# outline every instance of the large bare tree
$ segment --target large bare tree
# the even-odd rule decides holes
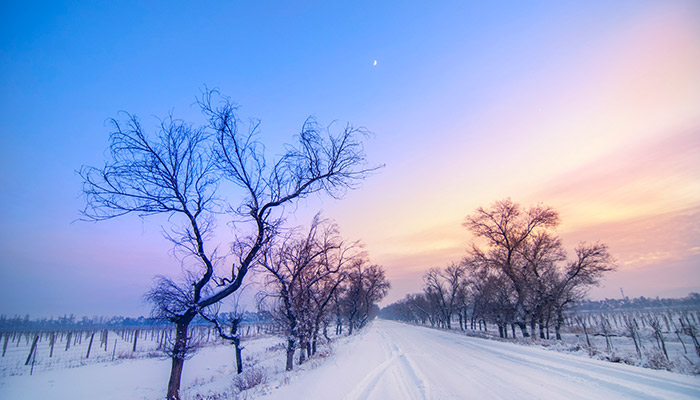
[[[244,125],[237,116],[237,107],[231,100],[214,91],[205,91],[198,102],[208,122],[198,126],[168,117],[161,122],[154,135],[148,135],[137,117],[126,113],[124,122],[113,118],[108,159],[103,167],[84,166],[79,170],[87,203],[82,213],[86,220],[100,221],[134,213],[143,217],[159,214],[168,216],[169,226],[164,236],[172,242],[188,269],[183,284],[166,277],[158,277],[147,297],[154,305],[154,314],[176,324],[176,335],[170,353],[172,364],[167,399],[179,399],[180,378],[188,348],[187,328],[195,316],[226,298],[239,289],[260,251],[275,235],[284,218],[284,205],[321,191],[337,198],[355,186],[375,169],[367,167],[363,145],[366,130],[348,125],[337,130],[320,127],[312,118],[305,121],[294,145],[288,145],[278,158],[268,158],[259,139],[259,121]],[[239,228],[233,237],[234,261],[222,266],[212,239],[215,222],[222,212],[232,212]],[[225,181],[234,184],[238,197],[224,197],[218,189]]]
[[[480,208],[473,214],[468,216],[464,225],[478,238],[486,242],[483,247],[473,244],[470,252],[469,263],[484,272],[482,282],[501,280],[501,288],[512,287],[512,296],[496,296],[501,304],[495,308],[506,312],[506,321],[517,324],[525,337],[529,336],[525,323],[529,319],[533,334],[536,322],[540,324],[540,337],[544,336],[543,325],[555,314],[557,338],[560,338],[559,331],[565,307],[576,300],[581,299],[589,287],[597,285],[604,273],[615,269],[614,261],[605,245],[597,243],[590,245],[581,242],[575,249],[576,259],[565,264],[566,255],[560,240],[553,232],[559,222],[558,213],[549,207],[537,206],[526,209],[507,199],[495,203],[488,209]],[[503,314],[498,313],[499,320]]]
[[[486,243],[485,249],[473,244],[471,251],[472,259],[477,263],[500,272],[508,278],[516,291],[517,297],[515,304],[515,323],[521,328],[523,336],[529,336],[526,326],[526,320],[529,313],[527,300],[531,289],[528,280],[528,271],[523,267],[522,250],[531,238],[546,229],[556,227],[559,222],[558,213],[549,207],[537,206],[524,210],[519,204],[507,199],[495,202],[490,208],[478,208],[475,213],[468,216],[464,224],[477,238],[483,239]]]

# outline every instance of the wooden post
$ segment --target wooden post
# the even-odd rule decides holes
[[[3,348],[2,357],[4,357],[7,349],[9,336],[7,333],[4,338]]]
[[[113,353],[112,357],[112,361],[114,361],[116,349],[117,339],[115,339],[114,342]]]
[[[36,350],[35,350],[32,358],[32,362],[30,372],[30,376],[34,375],[33,374],[33,369],[35,364],[36,356]]]
[[[91,348],[91,347],[93,343],[95,332],[93,332],[90,338],[90,340],[89,345],[87,350],[86,359],[88,359],[90,354]]]
[[[137,328],[134,333],[133,345],[132,352],[135,352],[137,344],[138,334],[139,336],[139,331]]]
[[[38,333],[34,338],[31,345],[30,352],[25,363],[25,365],[29,365],[29,364],[31,360],[32,356],[36,350],[37,344],[39,337]]]
[[[49,357],[51,358],[53,354],[55,342],[56,340],[56,336],[55,332],[51,332],[50,339],[49,338],[50,344],[50,353]]]

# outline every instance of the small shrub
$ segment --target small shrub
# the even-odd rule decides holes
[[[636,363],[635,359],[629,358],[630,356],[625,357],[625,354],[621,355],[613,351],[613,352],[609,353],[602,357],[602,359],[611,362],[618,363],[622,363],[630,365],[635,365]]]
[[[234,378],[233,386],[240,392],[250,389],[259,385],[267,382],[267,376],[266,371],[261,368],[249,368]]]
[[[577,352],[582,350],[582,348],[579,344],[575,344],[571,346],[566,349],[570,352]]]
[[[203,395],[201,394],[196,394],[193,400],[229,400],[234,399],[231,394],[227,393],[211,393]]]
[[[278,344],[266,348],[266,352],[275,352],[281,350],[285,350],[285,345],[282,343],[278,343]]]
[[[613,353],[610,354],[603,357],[604,360],[615,363],[621,363],[622,361],[622,360],[617,354]]]
[[[659,349],[653,349],[646,353],[646,358],[641,365],[644,367],[655,369],[671,371],[673,368],[673,363],[666,359],[664,355]]]
[[[320,346],[318,350],[314,356],[320,358],[320,359],[324,359],[331,356],[333,354],[334,350],[332,346],[330,345],[326,345],[328,346]]]
[[[132,352],[119,352],[116,354],[116,358],[121,360],[122,359],[135,359],[136,357],[136,355]]]

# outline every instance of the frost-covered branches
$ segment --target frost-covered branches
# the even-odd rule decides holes
[[[284,219],[284,206],[310,194],[321,192],[337,198],[376,169],[367,166],[362,142],[367,134],[366,130],[349,125],[337,131],[332,127],[322,130],[314,120],[307,120],[296,138],[297,144],[287,146],[284,153],[275,158],[268,158],[259,139],[258,122],[254,122],[246,128],[236,115],[237,107],[231,100],[215,91],[205,91],[198,103],[207,120],[206,124],[198,127],[170,117],[162,121],[152,136],[148,135],[137,117],[126,113],[126,121],[112,120],[114,131],[110,136],[108,161],[102,168],[85,166],[80,169],[86,203],[83,214],[85,220],[99,221],[133,213],[143,217],[158,214],[167,216],[169,224],[165,234],[185,261],[191,283],[181,287],[166,279],[158,279],[148,298],[154,301],[155,314],[164,316],[176,324],[180,340],[176,339],[173,360],[181,360],[187,346],[187,326],[202,310],[215,305],[238,290],[262,249],[275,237]],[[212,231],[221,213],[230,211],[248,227],[236,231],[231,241],[237,251],[235,261],[224,267],[216,263],[221,260],[212,241]],[[174,362],[167,398],[179,398],[179,384],[182,365]],[[218,188],[226,181],[243,190],[241,198],[224,198]]]
[[[293,356],[297,347],[301,347],[300,363],[309,355],[313,354],[321,325],[329,314],[330,305],[334,295],[348,275],[349,265],[356,262],[363,257],[358,244],[345,242],[340,236],[336,225],[315,215],[308,232],[302,233],[299,229],[291,231],[265,248],[259,263],[265,271],[266,287],[265,299],[272,305],[273,313],[287,336],[287,353],[286,370],[293,369]]]
[[[465,329],[468,321],[473,329],[476,324],[485,326],[486,322],[496,323],[501,337],[507,337],[509,327],[515,336],[515,327],[520,327],[523,337],[535,335],[538,324],[540,338],[548,336],[550,321],[554,327],[558,339],[566,308],[582,298],[590,287],[598,284],[603,275],[616,267],[606,245],[599,243],[580,243],[573,251],[573,258],[568,258],[561,241],[554,230],[559,224],[558,213],[549,207],[540,205],[526,209],[508,198],[485,208],[481,207],[467,217],[464,224],[476,240],[469,248],[467,257],[459,264],[453,264],[444,269],[432,268],[424,276],[424,293],[408,298],[392,310],[393,315],[401,315],[413,321],[419,320],[450,329],[453,317],[458,316],[461,329]],[[528,333],[527,322],[531,326]]]

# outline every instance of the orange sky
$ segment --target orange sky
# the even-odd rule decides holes
[[[627,288],[626,295],[677,296],[700,290],[700,93],[700,14],[697,8],[665,7],[661,4],[622,23],[578,57],[568,57],[542,71],[523,71],[509,86],[496,89],[499,95],[476,116],[466,108],[450,126],[440,126],[436,133],[400,132],[416,140],[405,143],[396,136],[376,139],[381,147],[392,148],[404,155],[366,183],[363,190],[350,194],[347,200],[325,207],[340,223],[347,235],[363,237],[374,260],[386,266],[394,286],[389,301],[421,288],[421,274],[432,266],[443,266],[462,257],[470,239],[461,222],[474,208],[508,197],[527,206],[540,202],[553,206],[561,213],[563,223],[558,230],[569,249],[581,240],[606,242],[619,262],[619,271],[608,276],[601,288],[592,290],[593,297],[618,296],[620,287]],[[398,140],[392,147],[385,140]]]
[[[7,283],[0,293],[0,314],[146,314],[149,307],[140,300],[157,274],[179,279],[182,268],[160,233],[167,218],[120,218],[98,224],[74,223],[84,205],[77,168],[103,164],[109,129],[104,120],[125,110],[139,116],[147,128],[169,113],[198,125],[204,121],[192,102],[206,84],[240,103],[240,118],[260,118],[260,138],[271,156],[282,150],[310,114],[323,124],[352,122],[376,133],[366,145],[369,161],[387,166],[341,200],[312,197],[299,203],[289,225],[307,224],[318,210],[337,221],[345,238],[363,241],[373,261],[386,267],[393,288],[384,304],[421,289],[423,271],[461,260],[471,239],[461,222],[478,207],[509,197],[525,206],[543,202],[562,213],[559,231],[568,249],[581,240],[606,242],[619,263],[619,271],[608,275],[593,297],[618,296],[621,286],[629,296],[681,296],[700,289],[700,8],[699,0],[661,0],[497,2],[488,1],[394,2],[363,1],[280,4],[276,2],[175,3],[156,0],[129,6],[118,2],[49,2],[38,8],[30,2],[6,1],[0,14],[0,188],[0,211],[4,229],[0,230],[0,281]],[[212,248],[228,249],[233,236],[228,224],[230,217],[222,214]],[[129,22],[112,29],[114,20]]]

